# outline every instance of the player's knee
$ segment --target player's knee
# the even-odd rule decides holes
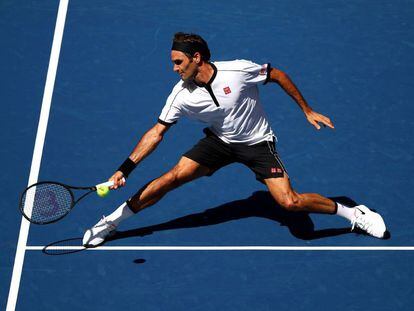
[[[185,176],[186,176],[185,172],[180,166],[176,166],[171,170],[163,176],[164,182],[167,188],[173,189],[174,188],[178,187],[184,183],[186,182]]]
[[[280,206],[286,210],[294,212],[297,212],[302,210],[302,207],[300,203],[300,199],[299,196],[295,195],[287,194],[285,194],[277,198],[276,199],[276,200]]]
[[[172,170],[162,176],[162,184],[167,188],[174,188],[178,186],[179,180],[177,171],[174,169],[172,169]]]
[[[283,208],[288,211],[292,211],[292,212],[297,210],[297,207],[294,201],[290,199],[286,199],[278,201],[279,205]]]

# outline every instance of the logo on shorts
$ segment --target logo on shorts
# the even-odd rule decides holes
[[[282,169],[280,168],[271,168],[271,173],[282,173]]]
[[[226,95],[231,93],[231,91],[230,87],[226,86],[228,87],[223,88],[223,90]]]

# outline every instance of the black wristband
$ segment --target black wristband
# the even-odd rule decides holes
[[[128,157],[122,164],[118,169],[119,172],[120,170],[123,174],[125,178],[127,178],[131,172],[135,169],[136,165],[132,160]]]

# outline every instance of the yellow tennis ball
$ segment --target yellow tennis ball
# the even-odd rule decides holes
[[[97,188],[97,195],[103,198],[104,197],[106,197],[109,193],[109,187],[105,186],[101,186]]]

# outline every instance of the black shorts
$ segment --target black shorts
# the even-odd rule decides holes
[[[206,136],[182,156],[184,156],[212,170],[207,176],[211,176],[214,172],[223,167],[232,163],[242,163],[251,169],[256,174],[256,179],[262,182],[268,178],[276,178],[283,177],[287,172],[275,149],[275,145],[274,141],[267,141],[252,145],[239,144],[233,143],[229,144],[224,142],[215,135],[210,130],[205,129]]]

